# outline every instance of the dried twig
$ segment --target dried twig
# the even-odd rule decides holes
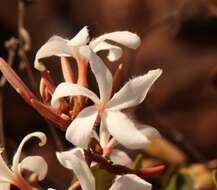
[[[19,0],[18,3],[18,38],[19,42],[18,55],[20,59],[20,64],[21,68],[26,70],[30,83],[32,87],[36,87],[36,84],[32,70],[27,56],[27,52],[30,50],[31,46],[31,38],[28,31],[26,30],[24,26],[25,12],[25,3],[27,3],[23,0]]]

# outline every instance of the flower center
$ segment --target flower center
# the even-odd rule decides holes
[[[103,102],[99,102],[96,106],[97,111],[99,112],[103,112],[105,110],[106,106],[107,105]]]

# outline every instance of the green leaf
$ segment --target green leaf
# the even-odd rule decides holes
[[[92,171],[96,181],[96,190],[108,190],[109,188],[112,184],[115,177],[115,176],[112,175],[106,171],[101,169],[97,166],[93,166],[95,167],[91,168]]]
[[[217,170],[213,170],[212,174],[214,183],[216,188],[217,188]]]
[[[166,190],[191,190],[195,189],[193,187],[193,181],[189,174],[183,173],[177,173],[173,175],[172,175],[165,189]]]
[[[142,166],[143,156],[142,154],[138,154],[133,162],[132,167],[134,169],[141,169]]]

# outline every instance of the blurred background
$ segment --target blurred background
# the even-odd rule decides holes
[[[92,37],[109,32],[121,30],[127,30],[137,33],[142,39],[142,45],[135,51],[124,49],[124,56],[116,62],[106,64],[114,72],[118,64],[124,63],[124,79],[144,73],[151,69],[158,68],[163,68],[163,74],[153,87],[142,105],[135,109],[135,116],[138,121],[155,127],[186,157],[189,162],[207,162],[217,157],[217,30],[217,0],[211,0],[102,0],[37,0],[33,3],[29,0],[26,7],[25,18],[25,27],[31,35],[31,50],[28,54],[34,76],[38,81],[39,73],[33,67],[34,56],[39,48],[53,35],[59,35],[66,38],[72,38],[83,26],[88,25]],[[44,119],[32,108],[25,103],[10,85],[6,84],[1,91],[3,95],[3,105],[2,109],[5,141],[9,158],[24,135],[32,131],[41,130],[49,134],[49,129]],[[18,2],[14,0],[1,0],[0,11],[0,56],[7,59],[7,50],[4,45],[6,40],[13,36],[17,37]],[[32,152],[40,151],[47,159],[54,160],[56,148],[51,139],[46,148],[42,149],[35,149],[30,146]],[[13,67],[17,72],[31,88],[27,74],[16,58]],[[51,179],[52,183],[56,183],[55,178],[66,178],[55,171],[64,170],[60,165],[50,166]],[[58,83],[61,79],[55,58],[47,60],[53,62],[53,76]],[[173,151],[169,153],[169,157],[173,157]],[[57,133],[63,138],[62,132]]]

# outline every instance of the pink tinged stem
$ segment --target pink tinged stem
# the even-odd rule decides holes
[[[25,84],[21,79],[7,63],[1,58],[0,59],[0,69],[3,74],[8,81],[13,87],[21,96],[27,103],[31,105],[30,99],[36,99],[35,95],[31,92],[31,91]]]
[[[88,85],[87,78],[87,72],[88,64],[87,60],[83,59],[77,59],[78,73],[78,77],[77,84],[81,85],[85,87],[89,86]]]
[[[0,59],[0,69],[3,74],[8,81],[15,89],[27,103],[33,107],[44,117],[57,124],[60,128],[65,129],[70,123],[70,119],[63,118],[55,112],[52,109],[38,101],[37,98],[25,84],[20,78],[8,64],[1,58]],[[47,85],[49,90],[51,91],[55,88],[52,83],[52,80],[48,72],[44,71],[42,75],[43,75]]]
[[[120,87],[122,82],[123,82],[124,72],[124,66],[123,64],[119,64],[119,65],[115,72],[113,80],[112,95],[117,91],[118,91]]]
[[[66,118],[61,117],[59,114],[54,111],[48,106],[35,99],[31,99],[31,104],[42,116],[46,118],[52,122],[57,124],[61,129],[66,129],[69,125],[71,121],[69,117],[64,117]]]
[[[69,82],[74,83],[75,81],[74,74],[71,67],[69,62],[66,57],[61,57],[61,66],[63,75],[65,82]]]
[[[22,176],[16,176],[15,180],[14,178],[15,184],[13,184],[19,188],[19,189],[24,190],[33,190],[33,187],[28,183],[26,181]]]
[[[133,174],[143,178],[143,177],[148,176],[159,174],[164,171],[165,167],[164,165],[157,166],[148,168],[144,168],[139,170],[135,169],[132,169],[122,165],[114,164],[105,158],[98,154],[88,151],[85,150],[85,156],[89,163],[93,162],[93,161],[98,163],[100,167],[101,168],[108,171],[110,173],[116,175]]]
[[[112,151],[115,147],[116,146],[119,144],[117,140],[113,138],[112,138],[107,145],[107,147],[106,145],[103,149],[103,155],[105,156],[109,156],[110,155]]]

